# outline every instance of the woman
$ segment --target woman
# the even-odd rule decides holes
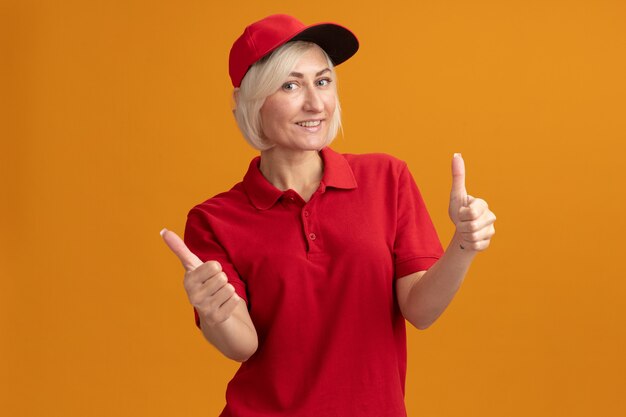
[[[274,15],[248,26],[230,51],[230,74],[235,90],[235,117],[244,136],[261,154],[252,161],[242,182],[190,210],[183,243],[172,231],[161,231],[165,241],[186,267],[185,287],[196,314],[196,322],[209,342],[226,356],[243,363],[226,390],[227,404],[221,416],[405,416],[404,387],[406,368],[405,320],[424,330],[443,312],[459,287],[476,252],[486,249],[494,232],[495,217],[483,200],[466,196],[463,160],[456,154],[452,161],[453,179],[449,214],[457,229],[448,248],[444,253],[420,194],[404,162],[383,154],[358,155],[338,154],[328,147],[340,126],[340,108],[336,92],[335,66],[351,57],[359,47],[355,35],[335,23],[306,26],[288,15]]]

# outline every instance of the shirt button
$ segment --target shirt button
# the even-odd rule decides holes
[[[310,212],[306,210],[305,209],[303,213],[305,217],[308,217],[310,213],[308,213]]]
[[[311,240],[315,240],[316,238],[316,237],[315,233],[311,233],[310,232],[309,237]]]

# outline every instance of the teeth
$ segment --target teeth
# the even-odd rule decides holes
[[[318,120],[316,121],[311,121],[297,122],[298,125],[305,127],[313,127],[317,126],[322,122]]]

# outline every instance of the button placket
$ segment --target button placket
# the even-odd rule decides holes
[[[305,204],[303,200],[301,199],[299,195],[291,190],[286,190],[283,194],[281,199],[284,205],[289,206],[298,206],[300,207]]]
[[[315,230],[312,230],[312,213],[309,205],[303,207],[301,214],[301,218],[303,225],[305,234],[305,238],[307,241],[307,245],[308,251],[311,251],[314,243],[318,238]]]

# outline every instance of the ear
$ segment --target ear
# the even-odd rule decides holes
[[[239,96],[239,92],[240,88],[238,87],[233,90],[233,98],[235,106],[235,108],[238,104]]]
[[[238,87],[233,90],[233,106],[232,111],[234,116],[238,104],[239,96],[239,89]]]

